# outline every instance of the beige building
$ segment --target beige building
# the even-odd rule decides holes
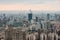
[[[38,38],[38,33],[36,32],[32,33],[27,33],[26,36],[26,40],[37,40]]]
[[[3,31],[1,32],[0,30],[0,40],[5,40],[5,32]]]
[[[8,26],[5,30],[5,40],[25,40],[25,32],[23,30],[22,32],[22,28],[18,28],[14,29],[12,26]]]

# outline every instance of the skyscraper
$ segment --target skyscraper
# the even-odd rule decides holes
[[[38,22],[38,17],[36,17],[36,22]]]
[[[6,14],[3,14],[3,25],[5,26],[7,22]]]
[[[32,17],[32,12],[33,11],[29,10],[28,17],[28,21],[31,21]]]
[[[50,20],[50,14],[47,14],[47,20]]]

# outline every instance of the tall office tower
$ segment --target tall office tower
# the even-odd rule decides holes
[[[32,11],[30,9],[28,15],[28,20],[31,21],[32,17]]]
[[[7,19],[5,14],[3,14],[3,24],[6,25],[7,21]]]
[[[38,17],[36,17],[36,22],[38,22]]]
[[[47,14],[47,20],[50,20],[50,14]]]
[[[56,21],[60,21],[60,14],[55,14],[55,19]]]
[[[40,40],[40,36],[41,32],[40,34],[40,29],[38,29],[38,40]]]

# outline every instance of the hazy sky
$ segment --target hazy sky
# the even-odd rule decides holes
[[[35,10],[53,10],[56,11],[54,10],[60,11],[60,0],[0,0],[0,10],[26,10],[30,9]]]

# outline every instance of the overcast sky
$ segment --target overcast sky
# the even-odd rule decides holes
[[[0,10],[26,10],[30,9],[35,10],[58,10],[59,12],[60,8],[60,0],[0,0]]]

